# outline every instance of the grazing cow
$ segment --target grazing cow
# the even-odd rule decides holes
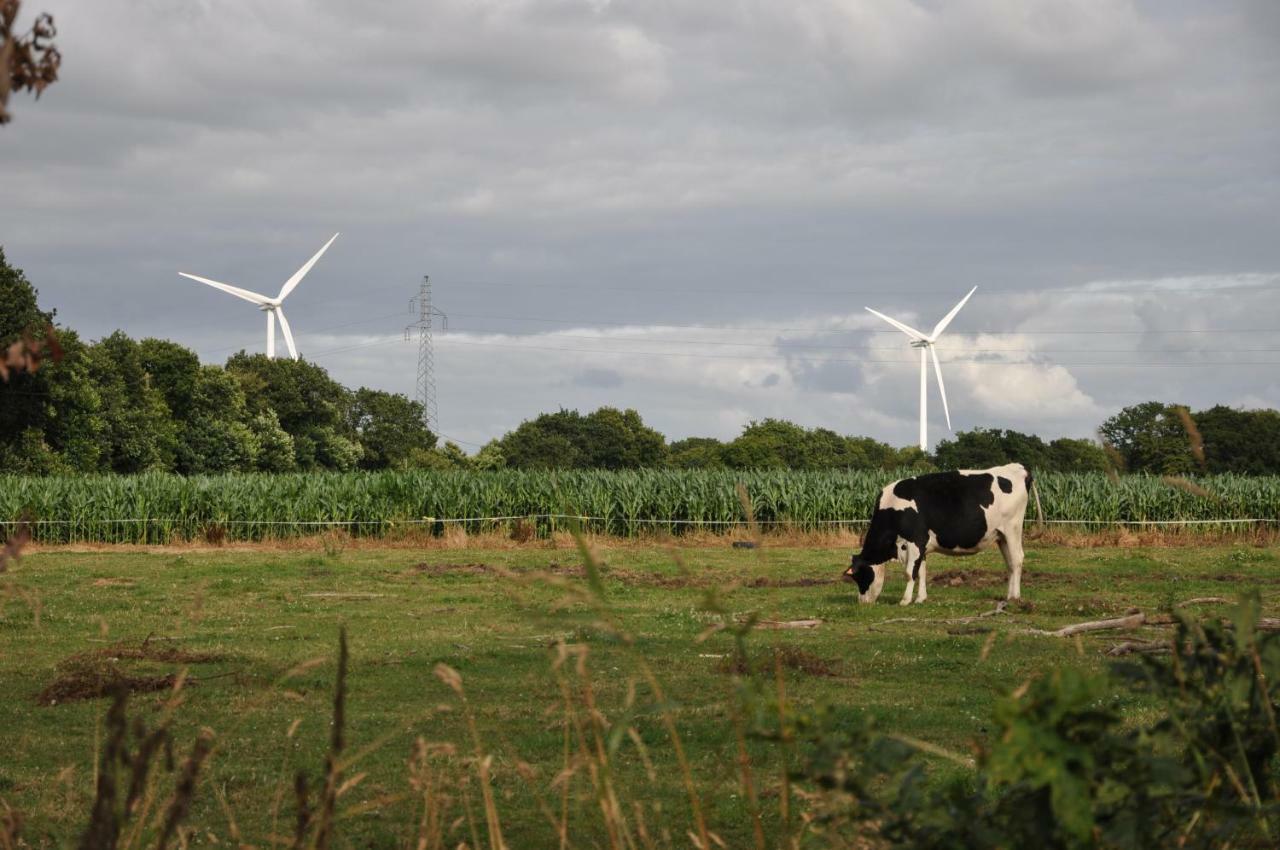
[[[874,603],[883,588],[885,565],[895,559],[905,567],[907,583],[901,606],[911,604],[915,583],[919,581],[918,604],[927,600],[925,557],[934,551],[949,555],[970,555],[994,545],[998,546],[1009,570],[1008,599],[1019,599],[1023,559],[1023,524],[1029,493],[1035,492],[1032,476],[1022,465],[1014,463],[985,470],[966,470],[935,473],[896,481],[886,486],[879,497],[860,553],[854,556],[843,578],[857,584],[861,603]],[[1037,491],[1035,495],[1040,527],[1044,525]]]

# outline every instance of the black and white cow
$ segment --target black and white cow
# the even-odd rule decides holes
[[[1020,599],[1023,559],[1023,526],[1029,493],[1035,491],[1031,474],[1021,465],[1015,463],[984,470],[964,470],[928,474],[896,481],[884,487],[877,501],[861,552],[854,556],[843,578],[857,584],[861,603],[875,602],[883,587],[886,565],[895,559],[905,567],[907,584],[901,605],[911,604],[915,583],[920,582],[916,603],[926,601],[926,557],[935,551],[948,555],[970,555],[994,545],[999,547],[1009,571],[1008,599]],[[1037,515],[1043,520],[1036,493]]]

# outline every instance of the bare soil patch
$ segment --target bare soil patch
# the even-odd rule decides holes
[[[98,698],[117,692],[121,689],[137,693],[161,691],[174,687],[178,671],[160,672],[153,665],[187,665],[210,663],[224,660],[224,656],[218,653],[189,651],[174,643],[148,640],[136,645],[121,643],[76,653],[56,664],[57,676],[42,689],[35,699],[38,705],[51,706],[66,702]],[[134,665],[151,664],[153,669],[135,669]]]
[[[780,663],[784,668],[810,676],[823,677],[838,677],[840,673],[841,661],[825,659],[805,649],[790,644],[779,644],[773,648],[773,652],[766,651],[750,659],[735,655],[726,656],[716,665],[720,673],[736,673],[740,675],[750,675],[756,672],[765,675],[772,673],[775,663]]]

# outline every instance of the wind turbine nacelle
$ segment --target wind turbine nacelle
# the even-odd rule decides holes
[[[918,349],[927,348],[933,344],[927,340],[912,340],[910,343],[910,347]]]

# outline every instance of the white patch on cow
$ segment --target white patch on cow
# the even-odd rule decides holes
[[[894,481],[882,489],[882,493],[878,503],[879,509],[886,510],[904,510],[909,509],[919,511],[915,501],[903,499],[898,496],[894,493],[894,489],[900,481]]]

